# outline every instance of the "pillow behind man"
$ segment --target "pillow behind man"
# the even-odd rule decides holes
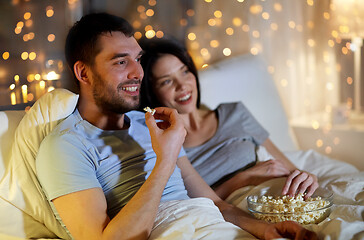
[[[78,95],[64,89],[57,89],[42,96],[30,109],[25,115],[19,124],[16,130],[8,167],[5,171],[4,175],[0,182],[0,207],[1,211],[0,222],[0,232],[14,236],[29,238],[52,238],[56,237],[67,239],[68,235],[61,226],[54,216],[36,176],[35,159],[40,145],[42,141],[60,122],[74,111],[78,100]]]

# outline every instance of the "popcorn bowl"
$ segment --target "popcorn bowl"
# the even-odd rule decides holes
[[[319,223],[325,219],[330,215],[333,202],[333,195],[331,191],[319,187],[315,192],[313,196],[306,200],[304,200],[302,194],[294,197],[282,196],[280,195],[281,187],[278,192],[276,188],[265,188],[248,196],[247,201],[248,210],[255,218],[273,223],[285,221],[289,220],[297,222],[301,224],[315,224]]]

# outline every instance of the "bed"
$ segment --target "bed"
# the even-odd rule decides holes
[[[318,175],[321,186],[334,192],[334,206],[329,217],[321,223],[305,226],[317,233],[321,239],[329,240],[334,239],[364,239],[364,172],[345,162],[329,158],[312,150],[304,151],[298,149],[276,89],[263,61],[259,56],[241,55],[214,64],[205,69],[200,71],[201,95],[202,103],[208,107],[213,108],[220,102],[243,101],[258,120],[270,133],[273,141],[297,167]],[[35,157],[41,141],[59,122],[72,112],[76,105],[78,96],[64,89],[57,89],[45,95],[26,113],[22,111],[0,111],[0,240],[33,239],[68,239],[68,236],[54,217],[37,180],[35,172]],[[255,239],[252,235],[225,223],[220,215],[216,213],[214,205],[208,199],[199,198],[183,201],[175,201],[161,204],[153,231],[150,239]],[[275,179],[254,187],[250,186],[239,189],[230,195],[227,201],[247,211],[246,197],[252,192],[271,184],[277,184]]]

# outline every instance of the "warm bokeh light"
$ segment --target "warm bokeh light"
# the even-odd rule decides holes
[[[55,35],[53,34],[49,34],[47,38],[47,39],[49,42],[53,42],[55,39]]]
[[[24,22],[20,21],[19,21],[16,26],[18,28],[23,28],[24,26]]]
[[[260,14],[262,11],[262,6],[260,5],[252,5],[249,10],[250,10],[250,13],[255,14]]]
[[[237,27],[241,26],[242,25],[242,21],[241,18],[237,17],[234,17],[232,21],[233,25]]]
[[[2,58],[5,60],[9,59],[10,55],[10,53],[9,52],[5,52],[2,54]]]
[[[195,11],[192,9],[188,9],[186,12],[187,16],[191,17],[195,15]]]
[[[141,5],[140,4],[137,8],[137,10],[140,14],[141,13],[145,11],[145,6]]]
[[[11,105],[16,105],[16,96],[15,92],[11,92],[10,97],[11,101]]]
[[[27,96],[27,101],[31,101],[30,102],[34,100],[34,95],[31,93],[30,92]]]
[[[219,45],[219,41],[217,40],[211,40],[210,42],[210,46],[213,48],[217,48]]]
[[[149,9],[146,11],[146,15],[149,17],[153,16],[154,14],[154,10],[153,9]]]
[[[139,39],[141,39],[142,35],[142,33],[138,31],[137,30],[134,34],[134,38],[138,40]]]
[[[157,1],[155,0],[149,0],[148,3],[150,6],[155,6],[157,3]]]
[[[318,121],[314,120],[315,121],[312,121],[311,125],[314,130],[315,128],[315,130],[319,129],[320,125]]]
[[[230,56],[232,52],[230,48],[224,48],[223,51],[223,55],[226,56]]]
[[[230,28],[230,27],[225,30],[225,31],[227,35],[233,35],[234,33],[234,32],[233,28]]]
[[[208,25],[213,26],[217,25],[216,24],[216,20],[211,18],[211,19],[208,20]]]
[[[21,58],[24,60],[28,59],[28,52],[24,52],[21,54]]]
[[[34,79],[35,77],[35,80],[39,81],[41,79],[41,75],[39,74],[35,74]]]
[[[146,30],[145,36],[149,39],[153,38],[155,35],[155,31],[153,30],[148,30],[147,32]]]
[[[26,21],[25,24],[26,27],[31,27],[33,24],[33,20],[30,19]]]
[[[268,20],[270,18],[270,14],[267,12],[263,12],[262,14],[262,18],[266,20]]]
[[[48,6],[46,9],[46,16],[48,17],[52,17],[54,15],[54,11],[52,6]]]
[[[30,19],[31,15],[31,13],[30,12],[26,12],[23,17],[24,17],[25,21],[26,20]]]
[[[222,16],[222,12],[218,10],[217,10],[214,12],[214,16],[217,18],[221,18]]]
[[[188,39],[192,41],[196,40],[196,34],[192,32],[188,34]]]
[[[159,38],[163,38],[164,36],[164,35],[163,31],[160,31],[160,30],[156,32],[156,37]]]
[[[16,35],[17,34],[20,34],[22,30],[22,28],[20,28],[16,27],[14,31]]]
[[[28,102],[27,98],[28,92],[28,86],[26,85],[22,85],[21,88],[23,98],[23,102],[26,103]]]

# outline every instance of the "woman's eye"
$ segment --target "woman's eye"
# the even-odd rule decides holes
[[[168,79],[163,81],[162,81],[160,85],[163,86],[167,85],[172,81]]]

